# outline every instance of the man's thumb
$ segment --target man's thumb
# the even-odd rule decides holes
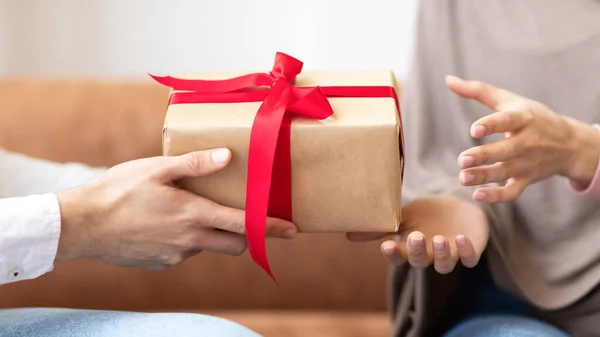
[[[231,159],[231,151],[225,148],[221,148],[217,149],[214,149],[187,153],[182,155],[170,157],[169,162],[163,171],[165,176],[169,180],[176,180],[188,177],[196,177],[210,175],[222,169],[227,166]]]

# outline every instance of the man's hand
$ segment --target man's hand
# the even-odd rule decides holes
[[[144,267],[156,270],[177,264],[204,250],[225,254],[238,255],[246,250],[245,225],[244,211],[221,206],[211,201],[178,188],[175,183],[179,179],[213,174],[222,169],[229,163],[232,154],[226,148],[169,157],[157,157],[137,160],[118,165],[110,169],[102,180],[91,186],[67,191],[58,195],[61,210],[62,228],[57,260],[66,260],[81,257],[93,257],[115,265]],[[296,235],[298,229],[291,223],[278,219],[269,219],[267,225],[267,236],[290,239]]]
[[[400,243],[392,240],[383,242],[381,246],[382,253],[392,263],[398,265],[408,262],[413,268],[426,268],[433,262],[435,270],[442,274],[451,273],[459,259],[465,267],[474,267],[478,262],[487,244],[489,236],[489,228],[485,214],[478,206],[450,197],[435,196],[419,199],[406,205],[402,211],[402,221],[399,232]],[[348,239],[355,241],[362,241],[379,239],[393,233],[347,233]]]
[[[449,88],[462,97],[476,100],[490,109],[493,113],[476,121],[472,126],[470,132],[472,137],[479,138],[502,132],[507,137],[499,141],[468,149],[459,155],[458,162],[461,169],[459,179],[462,184],[468,186],[507,182],[505,186],[477,188],[473,195],[474,200],[482,202],[505,202],[515,200],[527,186],[555,175],[562,175],[584,186],[589,185],[594,175],[600,154],[600,133],[591,126],[558,114],[543,104],[481,82],[467,81],[449,76],[446,81]]]

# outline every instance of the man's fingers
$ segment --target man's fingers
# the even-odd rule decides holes
[[[298,231],[296,226],[292,223],[281,219],[275,218],[267,218],[266,229],[266,236],[269,237],[287,239],[293,239],[297,235]]]
[[[401,247],[396,241],[390,240],[382,243],[381,248],[383,254],[390,263],[397,266],[402,264],[406,262],[406,253],[401,251]]]
[[[507,162],[513,158],[521,155],[525,152],[527,147],[524,143],[519,135],[506,138],[490,143],[468,149],[459,155],[458,164],[460,168],[464,169],[487,164],[491,164],[499,162]]]
[[[463,235],[458,235],[455,240],[456,242],[458,255],[461,261],[462,265],[468,268],[472,268],[476,266],[479,261],[480,257],[476,252],[471,241]]]
[[[459,174],[459,180],[462,185],[467,186],[473,186],[491,183],[501,183],[506,181],[513,177],[525,174],[532,169],[519,160],[515,160],[507,162],[501,162],[490,165],[486,165],[462,170]]]
[[[529,184],[529,181],[523,178],[510,178],[505,186],[495,187],[486,187],[478,188],[473,194],[473,200],[480,202],[495,203],[504,202],[508,202],[516,200],[523,191]]]
[[[202,151],[192,152],[177,156],[165,157],[164,164],[159,169],[161,174],[166,180],[171,181],[177,180],[188,177],[196,177],[210,175],[224,168],[231,161],[231,154],[230,150],[224,148],[222,149],[215,149]]]
[[[483,82],[477,81],[467,81],[454,76],[446,76],[446,86],[454,92],[462,97],[470,99],[474,99],[486,106],[494,112],[500,110],[502,105],[507,103],[517,97],[517,96],[509,92],[492,86]]]
[[[527,112],[508,110],[500,111],[484,117],[473,123],[470,130],[471,136],[475,138],[479,138],[499,133],[505,133],[519,130],[528,124],[531,119],[531,114]]]
[[[246,234],[245,212],[241,210],[214,204],[211,211],[211,219],[208,225],[213,228],[242,235]],[[265,232],[265,236],[287,239],[291,239],[295,237],[298,231],[296,226],[291,222],[276,218],[267,218]]]
[[[198,243],[197,247],[207,251],[211,251],[215,253],[237,256],[245,252],[247,246],[246,237],[242,235],[225,231],[211,230],[206,230],[202,237],[202,242]]]

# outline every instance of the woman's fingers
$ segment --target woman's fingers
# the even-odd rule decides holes
[[[515,157],[523,155],[527,147],[522,138],[523,137],[516,136],[510,137],[490,143],[468,149],[459,155],[458,164],[461,169],[467,169],[472,167],[500,162],[505,162],[510,160]]]
[[[445,237],[437,235],[433,237],[432,243],[433,247],[434,265],[435,270],[439,273],[444,274],[450,273],[454,269],[456,262],[452,255],[450,246],[447,241]]]
[[[462,185],[467,186],[473,186],[494,183],[502,183],[508,181],[510,178],[531,173],[531,168],[526,160],[517,159],[513,161],[496,163],[491,165],[481,166],[463,170],[459,174],[459,180]]]
[[[397,266],[402,264],[406,262],[406,260],[398,242],[391,240],[383,242],[381,246],[381,250],[383,254],[390,263]]]
[[[476,252],[471,241],[463,235],[458,235],[455,240],[456,241],[457,251],[462,264],[463,265],[468,268],[472,268],[476,266],[479,261],[479,256]]]
[[[503,110],[484,117],[473,123],[470,130],[471,136],[475,138],[480,138],[498,133],[504,133],[516,131],[526,126],[530,122],[532,118],[530,113],[516,110]]]
[[[407,237],[406,244],[406,253],[408,262],[415,268],[425,268],[429,266],[431,262],[430,258],[427,251],[427,247],[425,237],[422,232],[413,232]]]
[[[510,178],[505,186],[495,187],[482,187],[475,190],[473,194],[473,200],[479,202],[495,203],[502,202],[508,202],[516,200],[519,196],[530,183],[527,179],[521,178]]]
[[[476,266],[479,261],[480,256],[476,251],[471,241],[465,235],[458,235],[455,239],[456,246],[450,244],[444,236],[438,235],[429,240],[420,232],[413,232],[408,236],[404,246],[395,241],[391,240],[383,242],[381,246],[382,253],[391,264],[398,266],[407,262],[414,268],[422,269],[428,267],[433,263],[435,270],[441,274],[447,274],[453,271],[459,259],[464,266],[470,268]],[[429,245],[432,250],[427,250]]]

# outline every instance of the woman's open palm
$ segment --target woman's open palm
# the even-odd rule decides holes
[[[473,267],[478,263],[482,253],[486,247],[489,236],[489,229],[487,220],[482,210],[474,204],[449,197],[436,196],[419,199],[405,206],[402,211],[402,222],[398,231],[399,241],[390,240],[382,243],[381,247],[383,255],[391,262],[398,265],[408,262],[415,268],[427,268],[432,262],[439,273],[448,273],[452,271],[459,259],[465,267]],[[388,234],[379,233],[348,233],[348,239],[356,241],[371,240],[381,238]]]

